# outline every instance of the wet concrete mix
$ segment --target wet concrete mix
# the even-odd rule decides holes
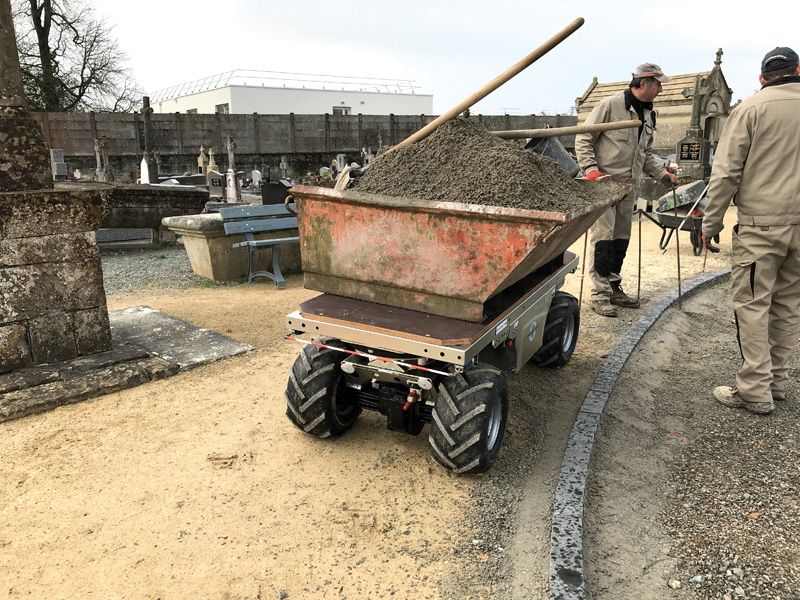
[[[433,201],[458,202],[514,208],[569,213],[579,210],[598,199],[588,189],[570,177],[555,161],[523,148],[514,142],[498,138],[474,119],[458,117],[443,124],[427,137],[419,142],[378,156],[364,175],[352,182],[349,189],[361,192],[423,199]]]

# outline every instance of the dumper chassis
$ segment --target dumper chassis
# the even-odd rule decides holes
[[[489,469],[497,459],[507,423],[509,398],[506,374],[517,372],[530,361],[541,367],[561,367],[570,360],[576,344],[580,320],[578,300],[560,290],[567,275],[576,269],[578,257],[567,251],[487,301],[485,308],[486,319],[478,324],[324,294],[305,303],[286,317],[289,339],[305,343],[291,370],[285,396],[289,421],[307,434],[320,438],[337,437],[351,428],[364,408],[386,415],[388,429],[418,436],[428,423],[432,459],[444,468],[457,473],[480,473]],[[305,333],[311,340],[297,337]]]

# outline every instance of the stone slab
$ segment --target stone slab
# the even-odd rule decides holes
[[[220,359],[245,353],[253,348],[215,332],[195,326],[187,322],[145,306],[140,306],[122,310],[114,311],[109,314],[112,336],[115,341],[125,341],[146,349],[149,353],[176,364],[183,370],[209,363]]]
[[[20,238],[47,235],[93,231],[100,228],[103,220],[104,207],[103,192],[84,191],[43,190],[34,192],[0,193],[0,238]]]
[[[109,314],[114,342],[112,350],[61,362],[33,366],[0,376],[0,422],[18,418],[169,377],[180,371],[249,351],[253,347],[146,307],[114,311]]]
[[[73,313],[63,311],[53,310],[41,316],[33,318],[28,321],[28,327],[33,361],[38,364],[43,364],[67,360],[77,357],[78,355],[74,333],[74,324]]]
[[[108,312],[107,307],[104,305],[99,307],[76,311],[73,314],[75,344],[78,356],[89,355],[110,350],[112,345]]]
[[[52,409],[58,407],[122,390],[149,382],[150,378],[145,370],[136,363],[126,362],[95,371],[88,372],[83,377],[41,385],[36,387],[9,393],[0,397],[0,422],[18,418]]]
[[[0,326],[0,373],[5,373],[23,368],[31,364],[32,360],[31,353],[27,338],[27,330],[22,324],[12,324],[5,326]]]
[[[0,400],[7,393],[23,389],[32,388],[47,383],[55,382],[60,380],[60,376],[59,372],[48,365],[34,366],[11,372],[0,375]]]
[[[0,191],[31,190],[46,189],[52,186],[52,173],[46,144],[43,137],[41,128],[25,106],[0,106],[0,129],[3,133],[0,148]],[[6,80],[8,76],[7,72],[3,72],[3,79]]]
[[[106,300],[102,278],[102,267],[99,258],[86,261],[70,263],[46,263],[4,268],[0,268],[0,324],[16,322],[37,317],[51,308],[58,310],[82,310],[105,306]]]
[[[67,262],[84,261],[94,259],[99,260],[99,251],[95,242],[95,234],[91,232],[80,232],[23,238],[0,239],[0,268],[36,264],[48,262]]]

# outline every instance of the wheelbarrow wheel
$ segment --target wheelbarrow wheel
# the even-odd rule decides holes
[[[557,292],[554,296],[546,320],[542,345],[530,360],[539,367],[555,368],[564,366],[569,362],[576,346],[580,321],[580,311],[577,299],[573,296],[564,292]]]
[[[479,473],[487,471],[497,459],[504,435],[508,414],[508,388],[505,374],[496,368],[488,365],[481,364],[465,372],[445,379],[440,384],[431,422],[429,439],[432,459],[446,469],[456,473]]]
[[[292,367],[285,395],[287,406],[286,415],[293,424],[306,433],[319,438],[338,436],[351,428],[361,411],[360,407],[347,401],[345,380],[341,367],[343,354],[335,350],[308,345],[303,347]],[[324,338],[312,340],[324,344],[337,341]]]

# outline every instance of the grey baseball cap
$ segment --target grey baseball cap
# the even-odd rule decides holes
[[[798,66],[798,54],[788,47],[776,47],[775,49],[767,53],[761,63],[761,73],[766,74],[774,71]]]
[[[645,63],[638,66],[632,74],[634,78],[652,77],[663,84],[671,81],[671,78],[665,75],[660,67],[653,63]]]

